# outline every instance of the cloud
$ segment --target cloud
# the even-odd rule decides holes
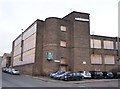
[[[21,29],[25,29],[24,30],[37,19],[39,19],[43,20],[48,17],[59,17],[61,18],[71,12],[71,9],[77,11],[81,12],[85,12],[90,13],[90,17],[91,31],[95,30],[95,34],[102,35],[112,36],[116,36],[117,30],[117,18],[117,5],[119,4],[117,4],[119,0],[0,0],[0,40],[3,43],[1,44],[0,45],[0,53],[2,54],[5,52],[9,51],[9,53],[12,49],[11,48],[12,44],[11,43],[20,33],[21,35]]]

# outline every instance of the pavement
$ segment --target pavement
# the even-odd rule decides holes
[[[31,77],[33,78],[41,80],[45,82],[52,82],[57,83],[55,82],[60,83],[67,83],[78,84],[87,83],[100,82],[104,82],[117,81],[119,79],[85,79],[78,81],[67,81],[57,80],[49,77],[45,77],[39,76],[41,77]]]

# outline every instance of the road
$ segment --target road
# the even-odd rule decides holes
[[[17,75],[12,75],[4,73],[3,72],[2,81],[2,87],[75,87],[73,85],[67,84],[56,83],[48,82],[36,79],[33,78],[29,76],[27,76],[19,75],[21,76]]]
[[[118,87],[118,80],[116,79],[109,80],[111,79],[106,80],[102,79],[103,80],[90,80],[74,81],[69,82],[63,81],[53,80],[49,78],[47,79],[48,78],[42,79],[38,78],[29,76],[21,75],[12,75],[5,73],[3,73],[2,76],[2,87]]]

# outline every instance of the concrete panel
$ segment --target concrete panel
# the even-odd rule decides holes
[[[23,61],[19,60],[21,59],[21,55],[19,55],[15,57],[14,56],[13,66],[24,65],[25,64],[34,63],[35,61],[35,49],[33,49],[28,51],[24,53],[23,54]]]
[[[21,43],[21,36],[20,36],[15,40],[14,45],[15,46],[16,46]]]
[[[23,52],[24,52],[33,48],[35,48],[36,42],[36,33],[33,34],[28,38],[25,40],[24,39],[23,48]]]
[[[27,39],[27,38],[36,32],[36,28],[37,24],[35,23],[23,33],[23,40]]]
[[[21,43],[19,44],[18,45],[14,47],[14,56],[16,56],[20,54],[21,54]]]

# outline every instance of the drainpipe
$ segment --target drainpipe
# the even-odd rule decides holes
[[[22,30],[21,39],[21,61],[23,61],[23,29],[20,30]]]

